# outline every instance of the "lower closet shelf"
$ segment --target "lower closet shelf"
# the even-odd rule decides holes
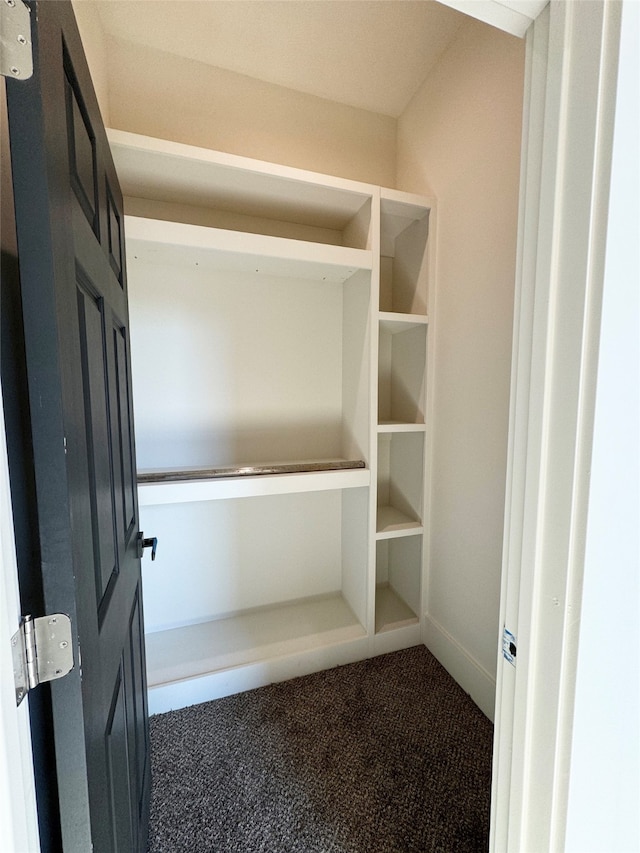
[[[146,648],[148,683],[150,688],[286,655],[317,649],[330,645],[364,638],[366,633],[342,595],[337,593],[256,609],[227,618],[146,634]]]

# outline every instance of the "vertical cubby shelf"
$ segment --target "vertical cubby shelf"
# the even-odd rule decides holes
[[[377,490],[375,575],[375,634],[412,628],[421,621],[423,579],[425,572],[426,451],[428,406],[427,367],[427,349],[430,259],[428,238],[431,215],[430,200],[389,190],[381,190],[380,264],[378,336]]]
[[[142,564],[151,713],[161,712],[420,642],[424,564],[425,469],[428,409],[426,374],[430,200],[396,191],[120,131],[110,131],[110,142],[124,194],[141,527],[160,541],[155,564]]]
[[[375,634],[414,626],[420,619],[423,570],[424,454],[424,432],[402,429],[396,432],[378,432],[376,548]]]

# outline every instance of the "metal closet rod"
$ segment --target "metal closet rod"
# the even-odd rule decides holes
[[[137,472],[138,484],[164,482],[174,482],[194,480],[229,478],[233,477],[299,473],[366,468],[364,460],[339,460],[310,461],[232,466],[209,468],[170,469],[158,471]]]

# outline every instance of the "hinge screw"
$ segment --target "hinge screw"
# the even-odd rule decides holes
[[[19,35],[17,38],[17,40],[21,45],[25,45],[27,44],[27,40],[26,39],[23,35]]]
[[[13,66],[10,70],[11,72],[14,76],[18,76],[20,75],[20,71],[17,67]]]
[[[5,0],[6,4],[10,7],[14,7],[15,5],[15,0]]]
[[[54,617],[49,620],[49,624],[56,624],[57,622],[57,618]]]
[[[68,642],[66,641],[62,641],[60,644],[60,648],[65,648],[68,646]]]

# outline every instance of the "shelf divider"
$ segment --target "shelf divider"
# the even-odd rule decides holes
[[[419,314],[411,314],[396,312],[391,312],[381,311],[379,314],[379,320],[381,328],[393,334],[407,331],[414,328],[428,326],[428,316]]]
[[[427,426],[423,423],[411,423],[396,421],[381,421],[377,427],[377,432],[380,434],[407,432],[424,432]]]
[[[414,519],[392,506],[378,506],[377,511],[376,539],[392,538],[410,535],[415,535],[423,532],[423,527],[422,522]]]

